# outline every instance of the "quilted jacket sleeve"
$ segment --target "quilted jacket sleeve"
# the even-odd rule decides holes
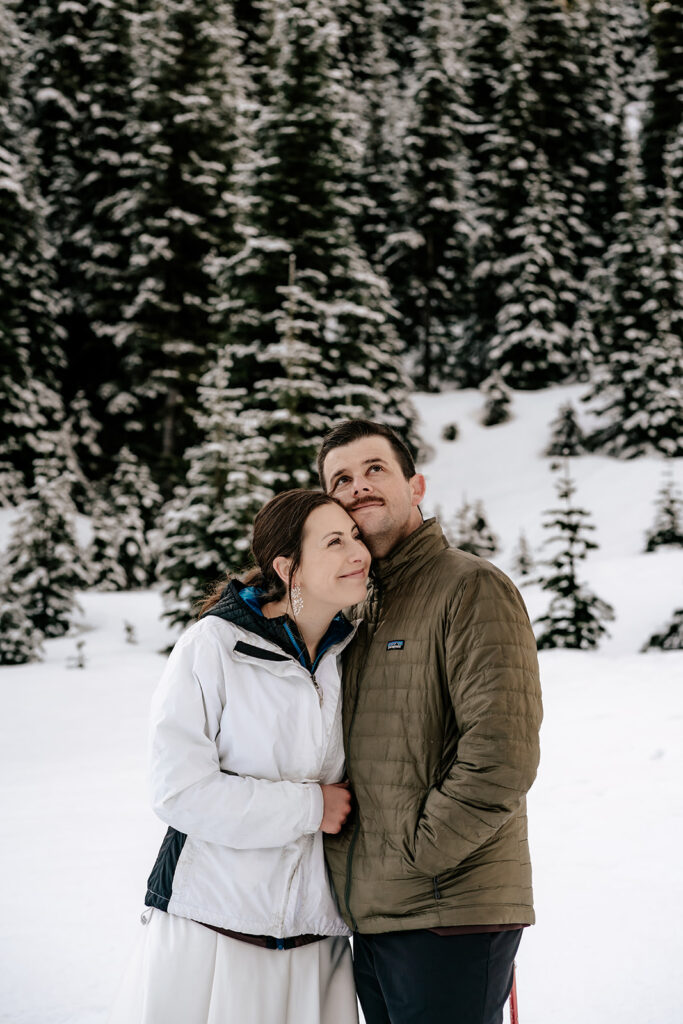
[[[451,608],[445,641],[447,681],[459,736],[455,759],[440,785],[429,792],[417,825],[413,850],[407,852],[411,862],[424,874],[435,875],[458,865],[490,839],[518,809],[536,774],[539,760],[539,733],[542,711],[535,640],[523,601],[512,582],[489,567],[477,570],[467,580]]]
[[[286,781],[273,781],[233,775],[221,770],[215,741],[225,701],[225,668],[217,638],[209,635],[195,636],[189,631],[174,648],[152,702],[150,749],[152,801],[155,812],[163,821],[179,831],[209,842],[237,848],[264,848],[281,846],[318,829],[323,815],[322,792],[318,784]],[[268,737],[255,737],[254,742],[268,742]]]

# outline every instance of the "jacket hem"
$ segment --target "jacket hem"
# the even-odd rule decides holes
[[[172,898],[166,908],[169,913],[201,923],[229,930],[242,932],[255,935],[271,935],[278,938],[289,938],[305,934],[311,934],[327,936],[348,936],[352,933],[341,918],[337,921],[321,920],[300,920],[283,931],[274,920],[262,920],[242,918],[217,914],[202,907],[179,902]]]
[[[438,913],[431,912],[418,915],[376,915],[361,918],[356,920],[357,931],[362,934],[374,934],[386,932],[396,932],[443,927],[502,925],[511,924],[529,926],[535,924],[535,912],[527,906],[507,905],[504,909],[498,905],[489,907],[484,906],[444,909]]]

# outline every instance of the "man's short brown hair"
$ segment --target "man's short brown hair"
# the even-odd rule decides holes
[[[389,427],[378,422],[362,419],[345,420],[330,431],[324,438],[318,453],[317,466],[321,485],[325,490],[324,469],[324,462],[330,451],[366,437],[378,436],[386,438],[389,442],[397,459],[404,476],[408,480],[415,476],[416,470],[413,455],[405,442]]]

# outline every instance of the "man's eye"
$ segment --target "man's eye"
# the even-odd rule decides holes
[[[347,483],[350,479],[346,476],[339,476],[336,481],[333,489],[337,489],[341,485]]]
[[[369,472],[371,472],[374,470],[382,471],[383,467],[378,464],[374,464],[376,465],[371,465],[369,468]]]

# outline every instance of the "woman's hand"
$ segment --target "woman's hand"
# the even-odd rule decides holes
[[[348,780],[340,783],[325,785],[321,785],[324,804],[324,810],[320,830],[325,833],[332,834],[339,833],[351,810],[351,797]]]

